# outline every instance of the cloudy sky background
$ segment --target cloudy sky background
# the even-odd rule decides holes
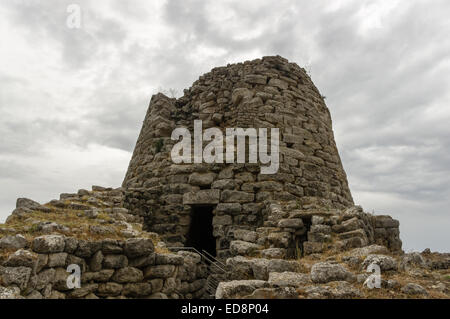
[[[201,75],[216,66],[278,54],[306,68],[325,99],[332,114],[336,139],[355,201],[370,212],[390,214],[401,221],[401,235],[405,250],[421,250],[429,246],[432,250],[450,251],[450,39],[450,2],[446,0],[388,1],[351,0],[345,1],[214,1],[32,0],[1,0],[0,9],[0,221],[4,221],[14,208],[16,197],[28,197],[43,202],[94,184],[117,187],[121,184],[151,96],[160,89],[175,89],[179,94]],[[72,3],[80,5],[82,12],[82,28],[70,29],[66,26],[67,6]]]

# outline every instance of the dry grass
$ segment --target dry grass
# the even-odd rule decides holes
[[[69,233],[56,230],[51,234],[60,234],[79,239],[97,241],[95,240],[112,239],[123,240],[128,239],[120,232],[127,227],[123,225],[114,224],[111,216],[100,208],[97,217],[92,219],[84,216],[83,211],[70,209],[62,209],[56,208],[48,204],[45,205],[53,211],[46,213],[38,211],[34,211],[27,213],[26,218],[12,217],[7,224],[0,224],[0,229],[14,228],[17,234],[21,234],[29,241],[38,236],[49,233],[44,233],[38,229],[38,222],[53,222],[70,229]],[[142,231],[142,225],[136,224],[132,224],[132,228],[140,233],[139,237],[149,238],[153,240],[155,246],[161,241],[159,237],[149,233]],[[101,234],[90,232],[90,226],[106,226],[114,228],[114,232],[106,234]],[[158,247],[159,252],[168,252],[167,249]],[[6,236],[6,234],[0,236],[1,237]]]

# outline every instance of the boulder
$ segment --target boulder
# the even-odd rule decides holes
[[[233,299],[249,295],[253,293],[256,289],[261,288],[269,288],[269,284],[265,281],[261,280],[235,280],[237,281],[220,282],[217,288],[216,293],[216,299]]]
[[[2,284],[6,286],[16,285],[22,290],[26,288],[32,272],[32,268],[26,267],[21,266],[19,267],[0,267],[0,276],[2,280]]]
[[[101,283],[109,281],[113,274],[114,274],[114,270],[112,269],[103,269],[103,270],[96,272],[86,272],[82,273],[82,278],[81,278],[83,283],[87,283],[92,281],[97,282],[101,282]]]
[[[253,276],[252,261],[242,256],[234,256],[236,257],[228,258],[226,262],[227,266],[231,269],[230,273],[232,277],[236,279],[252,277]]]
[[[99,284],[97,291],[97,295],[105,297],[114,296],[118,296],[122,292],[123,286],[123,285],[113,282],[109,282],[105,283]]]
[[[280,248],[269,248],[261,251],[261,253],[262,257],[270,259],[282,259],[286,257],[286,249]]]
[[[223,190],[221,196],[221,201],[225,203],[242,203],[253,202],[254,198],[254,194],[241,191],[233,190]]]
[[[41,207],[41,204],[37,202],[27,198],[18,198],[16,202],[16,208],[21,208],[36,209]]]
[[[399,269],[404,271],[408,271],[414,268],[426,268],[427,264],[425,260],[420,253],[409,253],[402,256],[400,261],[399,264]]]
[[[25,237],[19,234],[15,235],[6,236],[1,238],[0,239],[0,249],[16,250],[19,249],[27,247],[28,243],[28,242]]]
[[[190,175],[188,183],[195,186],[210,186],[214,180],[216,175],[215,173],[197,173],[197,172]]]
[[[43,270],[36,275],[36,289],[39,290],[43,289],[48,285],[53,283],[55,278],[56,271],[52,268],[47,269]]]
[[[135,283],[143,281],[144,277],[142,271],[136,268],[132,267],[127,267],[116,270],[113,276],[112,275],[112,280],[118,283]]]
[[[239,240],[235,240],[230,243],[230,250],[233,255],[250,255],[262,248],[262,247],[256,244]]]
[[[17,287],[4,287],[0,286],[0,300],[5,299],[23,299],[23,298],[20,294],[20,289]]]
[[[4,266],[11,267],[21,267],[19,266],[27,267],[33,269],[35,269],[38,259],[38,255],[29,251],[22,249],[20,249],[14,253],[9,256],[7,260],[4,264]]]
[[[134,298],[139,297],[147,296],[151,294],[152,292],[152,285],[149,283],[129,283],[131,284],[126,284],[123,288],[122,294],[126,296]]]
[[[40,253],[54,253],[63,252],[65,247],[65,240],[64,236],[58,235],[46,235],[35,238],[32,243],[32,247],[33,251]]]
[[[71,299],[78,299],[83,298],[92,293],[96,291],[99,285],[97,284],[85,284],[87,285],[83,285],[79,288],[73,290],[68,293],[68,297]]]
[[[64,252],[66,252],[70,254],[73,254],[76,250],[78,247],[78,241],[76,238],[72,237],[66,237],[65,240],[65,245]]]
[[[154,245],[152,240],[148,238],[130,238],[132,239],[127,239],[124,246],[124,252],[127,257],[132,258],[149,255],[150,254],[154,252]]]
[[[191,205],[198,204],[198,205],[205,204],[203,205],[210,204],[217,204],[219,203],[220,195],[220,190],[216,189],[208,189],[206,190],[202,190],[194,192],[189,192],[184,194],[183,197],[183,204],[186,205]]]
[[[428,295],[428,293],[421,285],[413,283],[409,283],[402,287],[401,291],[406,294],[411,295]]]
[[[155,264],[160,265],[181,265],[185,262],[184,261],[183,257],[175,254],[156,254],[155,257]]]
[[[99,250],[102,248],[102,242],[96,241],[83,240],[79,240],[78,243],[78,247],[74,253],[77,257],[85,258],[89,258]]]
[[[367,269],[368,266],[372,264],[376,264],[380,267],[381,271],[397,270],[397,261],[393,258],[389,256],[383,255],[371,254],[373,255],[368,255],[365,259],[362,264],[362,269]]]
[[[354,275],[346,269],[346,268],[339,264],[327,262],[321,262],[313,265],[311,269],[311,280],[315,283],[327,283],[333,281],[351,281],[355,279]]]
[[[103,259],[103,267],[107,269],[115,269],[122,268],[128,266],[128,260],[126,256],[122,255],[105,255]]]
[[[64,252],[60,253],[49,254],[49,256],[47,266],[50,267],[63,267],[66,265],[66,261],[68,256],[68,254]]]
[[[176,267],[173,265],[158,265],[154,266],[151,266],[146,268],[144,273],[144,277],[147,278],[153,279],[154,278],[166,278],[173,277]]]
[[[281,219],[278,223],[278,227],[283,228],[287,228],[298,229],[303,227],[304,225],[302,219],[298,218],[292,218],[290,219]]]
[[[104,257],[102,251],[100,250],[93,255],[89,263],[89,269],[94,272],[97,272],[101,270]]]

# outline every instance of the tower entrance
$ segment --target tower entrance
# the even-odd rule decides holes
[[[189,230],[186,241],[185,246],[189,247],[193,247],[200,251],[205,250],[210,254],[215,257],[216,255],[216,240],[213,234],[213,227],[212,223],[213,219],[213,214],[214,206],[210,205],[204,205],[198,206],[196,205],[191,207],[191,220]]]

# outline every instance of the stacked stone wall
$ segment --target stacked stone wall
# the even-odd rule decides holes
[[[316,206],[335,208],[345,208],[354,205],[334,139],[330,114],[322,97],[304,70],[280,57],[266,57],[261,59],[216,68],[201,77],[178,99],[171,99],[161,94],[153,96],[123,185],[125,189],[125,207],[135,214],[143,217],[147,230],[156,232],[173,245],[184,245],[189,230],[192,207],[196,205],[210,205],[214,207],[214,234],[217,240],[217,256],[224,257],[230,256],[229,243],[233,239],[232,232],[237,228],[246,228],[250,230],[263,226],[268,214],[264,206],[264,200],[297,201],[301,209]],[[170,139],[174,127],[186,127],[193,133],[194,120],[203,120],[203,128],[218,127],[225,133],[225,128],[280,128],[280,167],[276,174],[268,175],[260,174],[260,164],[174,164],[171,159],[170,152],[175,142]]]
[[[51,299],[98,299],[153,298],[160,299],[175,298],[200,298],[204,296],[206,280],[209,271],[198,254],[188,252],[168,253],[156,253],[152,241],[144,238],[134,238],[126,240],[105,239],[100,241],[88,241],[60,235],[44,235],[33,239],[30,245],[24,238],[24,247],[15,251],[9,250],[7,258],[0,267],[0,295],[9,296],[8,298]],[[81,272],[81,287],[73,289],[67,283],[67,278],[75,274],[67,271],[70,265],[78,265]]]

